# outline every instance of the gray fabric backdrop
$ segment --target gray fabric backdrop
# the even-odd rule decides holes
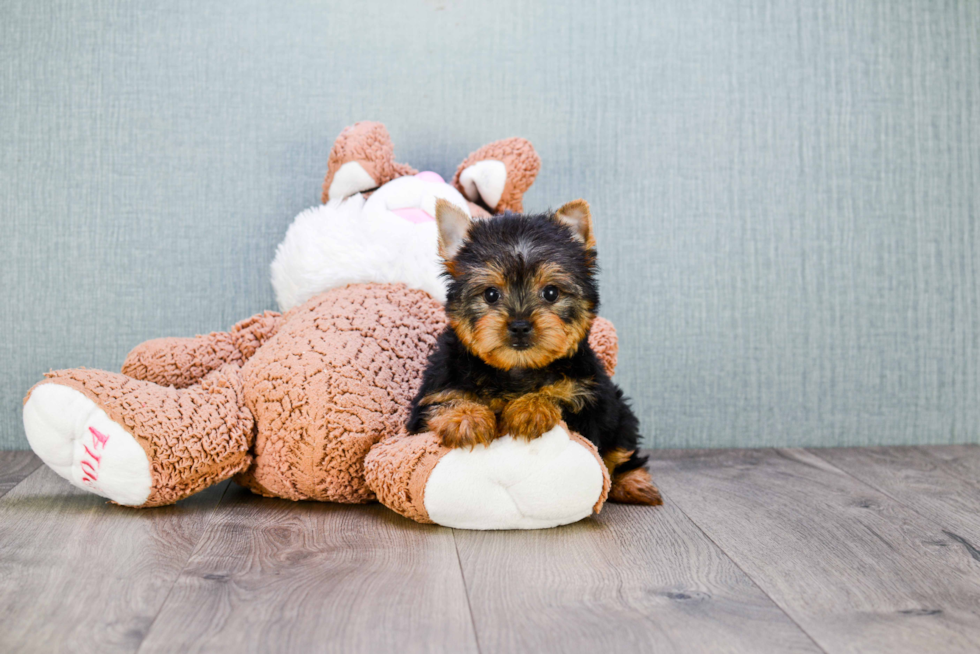
[[[19,415],[22,395],[49,368],[79,366],[117,369],[129,348],[150,337],[210,332],[275,305],[266,269],[289,222],[298,211],[317,201],[328,149],[341,127],[364,118],[387,123],[400,160],[448,175],[469,151],[493,139],[519,134],[534,141],[544,165],[526,205],[535,210],[581,196],[591,201],[598,223],[605,314],[619,326],[622,344],[619,381],[634,398],[650,446],[733,446],[977,442],[980,417],[980,230],[980,2],[895,1],[525,2],[262,2],[49,2],[1,0],[0,5],[0,334],[0,447],[26,447]]]

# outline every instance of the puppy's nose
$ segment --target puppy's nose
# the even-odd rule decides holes
[[[526,320],[516,320],[510,322],[508,325],[508,331],[511,336],[520,338],[527,337],[532,332],[532,324]]]

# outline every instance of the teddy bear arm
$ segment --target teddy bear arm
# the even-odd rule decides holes
[[[142,343],[130,352],[122,367],[122,373],[132,378],[178,388],[186,388],[197,382],[213,371],[226,364],[242,365],[253,356],[260,346],[275,334],[281,321],[281,313],[268,311],[237,323],[229,332],[219,332],[187,338],[159,338]]]

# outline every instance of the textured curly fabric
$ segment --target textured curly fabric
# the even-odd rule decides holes
[[[165,386],[184,388],[195,383],[212,371],[230,363],[242,365],[257,351],[259,347],[275,334],[281,319],[280,313],[268,311],[237,323],[229,332],[219,332],[188,338],[163,338],[151,340],[140,344],[129,353],[122,367],[122,373],[132,378],[156,383]]]
[[[504,163],[507,173],[505,185],[500,199],[496,206],[491,208],[496,214],[506,211],[523,212],[522,196],[533,183],[540,169],[541,160],[530,142],[520,137],[514,137],[497,141],[484,146],[469,155],[458,168],[451,182],[458,190],[463,191],[460,181],[460,176],[467,167],[484,160],[496,160]]]
[[[257,492],[295,500],[308,499],[353,503],[373,500],[375,496],[365,481],[364,460],[372,446],[386,435],[401,431],[411,402],[420,384],[427,358],[446,322],[442,306],[426,293],[399,285],[366,284],[349,286],[329,291],[286,313],[274,339],[256,353],[243,368],[246,404],[256,420],[257,430],[253,465],[236,480]]]
[[[323,185],[321,202],[325,203],[329,201],[329,190],[335,175],[342,165],[349,162],[357,162],[380,186],[393,179],[407,175],[413,175],[419,172],[410,166],[395,162],[392,142],[389,133],[382,123],[368,121],[362,121],[344,129],[335,141],[328,158],[328,169]]]
[[[432,523],[424,506],[424,491],[429,475],[440,459],[450,450],[442,445],[440,439],[433,433],[411,435],[403,430],[396,435],[385,439],[373,447],[365,460],[366,481],[380,502],[389,508],[406,517],[421,523]]]
[[[146,506],[168,505],[239,472],[236,480],[260,494],[298,500],[365,502],[378,498],[395,511],[420,522],[431,522],[424,504],[426,483],[437,462],[448,452],[433,434],[406,435],[404,425],[412,397],[417,393],[429,355],[447,322],[441,305],[427,293],[400,285],[364,284],[329,290],[282,316],[269,312],[241,322],[228,332],[188,339],[161,339],[137,347],[127,361],[126,371],[162,382],[170,387],[114,373],[84,369],[53,371],[43,383],[58,383],[83,393],[137,440],[151,463],[152,487]],[[596,319],[589,340],[609,372],[615,367],[616,332],[607,321]],[[593,451],[593,446],[573,433],[571,437]],[[608,480],[596,508],[600,507],[608,491]]]
[[[618,358],[618,338],[616,330],[610,321],[598,316],[593,322],[588,339],[589,344],[603,365],[606,372],[610,377],[614,376]]]
[[[253,424],[252,418],[244,405],[240,372],[235,365],[226,365],[205,376],[199,384],[182,390],[167,388],[116,373],[85,369],[64,370],[47,373],[47,379],[31,389],[25,401],[39,385],[53,383],[63,385],[81,392],[105,411],[110,418],[128,431],[145,451],[151,466],[152,489],[144,507],[167,505],[226,479],[248,466]]]

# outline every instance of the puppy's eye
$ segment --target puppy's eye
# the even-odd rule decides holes
[[[548,285],[543,289],[542,293],[543,297],[546,301],[550,303],[554,303],[558,298],[560,294],[559,290],[556,286],[552,285]]]
[[[485,301],[489,304],[495,304],[499,300],[500,296],[499,290],[494,287],[488,287],[484,292],[484,297]]]

